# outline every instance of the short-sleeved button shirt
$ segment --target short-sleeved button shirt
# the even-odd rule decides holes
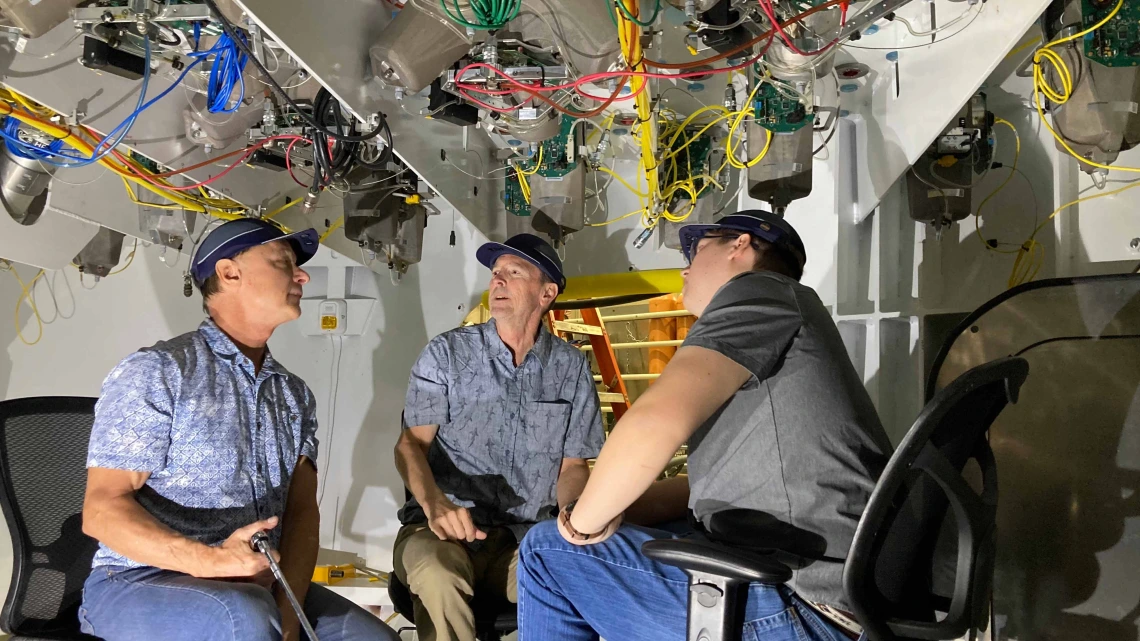
[[[210,319],[194,331],[130,355],[105,379],[90,440],[87,466],[151,473],[136,497],[140,504],[159,521],[179,533],[211,546],[221,543],[237,529],[264,518],[283,515],[291,476],[300,455],[317,462],[315,399],[305,382],[285,369],[267,353],[260,371]],[[93,560],[93,567],[108,565],[134,567],[142,565],[101,545]],[[280,537],[280,526],[272,534],[275,546]]]
[[[892,449],[863,383],[851,363],[834,322],[813,289],[771,271],[741,274],[721,288],[688,334],[684,346],[698,346],[721,353],[747,369],[753,376],[689,440],[690,509],[707,528],[713,515],[734,508],[754,511],[748,538],[759,546],[785,550],[815,561],[796,571],[790,586],[807,599],[850,610],[842,591],[842,568],[858,521]]]
[[[439,429],[429,449],[428,460],[437,485],[457,505],[469,508],[477,526],[508,526],[520,540],[529,525],[557,515],[556,485],[563,458],[590,458],[598,456],[604,437],[597,393],[588,360],[579,350],[542,328],[534,346],[517,369],[511,352],[501,340],[494,320],[487,323],[449,331],[431,340],[412,369],[404,410],[403,427],[438,425]],[[400,510],[400,521],[406,524],[425,521],[424,513],[413,498]]]

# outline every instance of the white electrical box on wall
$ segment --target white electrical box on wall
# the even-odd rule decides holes
[[[346,333],[348,324],[348,306],[346,301],[342,299],[328,299],[320,301],[318,308],[318,317],[320,334],[337,335],[342,335]]]

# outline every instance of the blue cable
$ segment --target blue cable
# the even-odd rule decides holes
[[[200,25],[196,21],[194,25],[195,51],[189,55],[200,61],[214,56],[207,86],[207,110],[211,113],[234,113],[239,109],[245,96],[244,70],[248,62],[248,57],[228,35],[223,33],[211,49],[203,51],[197,51],[200,40]],[[236,100],[229,106],[235,87],[240,88]],[[242,42],[247,44],[243,36]]]
[[[98,162],[112,152],[125,138],[133,127],[139,114],[154,102],[146,103],[146,94],[149,84],[151,53],[149,39],[144,38],[145,59],[144,70],[138,103],[134,112],[101,140],[94,148],[95,153],[91,157],[86,158],[62,152],[54,154],[65,159],[78,161],[66,163],[43,158],[44,163],[63,168],[73,168],[91,165]],[[112,144],[111,138],[121,130],[121,132]],[[189,65],[187,71],[193,66]]]
[[[59,154],[64,145],[62,140],[56,139],[47,145],[30,144],[19,139],[20,122],[16,118],[6,117],[2,131],[6,146],[10,153],[21,158],[43,160],[47,159],[49,154]]]
[[[44,158],[43,162],[58,167],[69,168],[86,166],[97,162],[106,156],[125,139],[140,114],[171,93],[175,88],[179,86],[191,70],[200,63],[202,59],[198,59],[187,66],[172,85],[149,101],[145,100],[148,83],[149,73],[143,76],[143,85],[138,106],[123,122],[110,132],[94,149],[99,150],[105,145],[111,145],[88,159],[64,152],[54,153],[57,157],[78,162],[59,162]],[[149,70],[150,52],[149,41],[146,41],[146,69]],[[17,139],[14,142],[26,149],[32,146]],[[120,129],[122,132],[113,143],[108,143]],[[1,130],[0,137],[4,137],[6,141],[13,141]]]

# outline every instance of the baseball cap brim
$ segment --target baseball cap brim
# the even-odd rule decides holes
[[[518,249],[502,243],[492,241],[484,244],[477,250],[476,258],[482,265],[490,269],[503,254],[511,254],[519,257],[531,263],[551,279],[559,288],[560,295],[566,287],[565,277],[560,274],[555,273],[550,265],[545,265],[540,261]]]
[[[194,258],[194,266],[190,272],[199,285],[212,275],[217,261],[231,257],[237,253],[257,246],[279,241],[288,242],[294,253],[296,264],[302,266],[314,257],[319,249],[319,235],[314,228],[283,235],[279,230],[264,227],[249,230],[227,240],[218,246],[210,249],[207,255]],[[205,248],[199,248],[200,252]]]

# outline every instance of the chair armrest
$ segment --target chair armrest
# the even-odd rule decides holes
[[[792,571],[787,565],[771,557],[710,542],[682,539],[665,539],[644,542],[641,553],[659,562],[686,570],[749,582],[769,584],[783,584],[792,577]]]

